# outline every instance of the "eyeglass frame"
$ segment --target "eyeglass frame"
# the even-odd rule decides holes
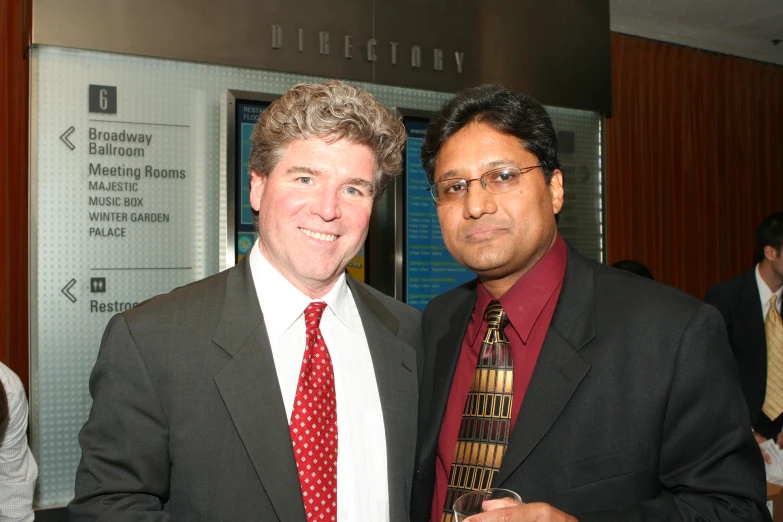
[[[487,184],[483,178],[487,175],[491,173],[511,168],[518,170],[520,176],[537,168],[544,168],[539,164],[533,166],[525,167],[521,167],[514,165],[505,166],[492,169],[485,172],[480,176],[476,178],[467,179],[461,178],[448,178],[432,184],[427,190],[428,190],[435,203],[442,203],[436,196],[437,190],[437,186],[442,183],[451,182],[464,182],[466,193],[470,191],[471,182],[475,181],[479,181],[482,188],[490,194],[502,194],[514,189],[495,193],[487,189]],[[463,199],[458,199],[454,201],[460,201]]]

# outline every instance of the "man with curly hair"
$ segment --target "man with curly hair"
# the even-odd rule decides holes
[[[421,313],[349,277],[344,269],[365,242],[373,205],[386,183],[400,172],[405,133],[401,122],[367,92],[339,82],[296,85],[261,114],[252,136],[250,203],[257,217],[258,241],[237,267],[154,299],[114,317],[108,325],[89,387],[95,403],[79,438],[83,453],[76,479],[76,497],[69,507],[71,520],[288,521],[396,521],[408,519],[415,441]]]

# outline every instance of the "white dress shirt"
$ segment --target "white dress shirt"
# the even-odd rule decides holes
[[[343,274],[327,295],[320,299],[312,300],[301,292],[272,267],[260,251],[257,241],[250,254],[250,267],[272,350],[275,366],[289,425],[306,341],[304,310],[312,301],[324,301],[327,305],[320,322],[320,328],[333,363],[337,408],[338,444],[337,477],[337,506],[339,522],[383,522],[389,520],[386,445],[383,417],[376,379],[367,341],[357,307]]]
[[[27,443],[28,405],[23,386],[18,376],[0,362],[0,378],[6,391],[9,413],[9,422],[4,436],[0,432],[0,522],[32,522],[34,518],[32,504],[35,485],[38,474],[38,468]]]
[[[771,290],[761,277],[758,265],[757,263],[755,271],[756,280],[761,301],[763,321],[766,320],[766,316],[770,306],[769,300],[773,294]],[[781,297],[783,294],[783,286],[773,293],[777,296],[776,298],[776,307],[779,313],[781,309]]]

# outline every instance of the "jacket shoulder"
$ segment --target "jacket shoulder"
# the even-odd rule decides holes
[[[718,283],[709,288],[705,295],[705,300],[709,301],[717,297],[729,298],[733,296],[739,296],[742,290],[742,287],[750,280],[755,282],[755,267],[752,269],[742,273],[735,277]]]
[[[625,312],[634,313],[641,311],[645,314],[653,314],[663,320],[667,317],[679,320],[688,319],[705,305],[702,301],[691,295],[674,287],[625,271],[613,268],[594,262],[595,288],[597,302],[608,303],[614,303],[610,307],[618,316],[622,316]]]
[[[435,297],[427,305],[424,312],[426,317],[431,311],[440,311],[445,308],[450,308],[475,292],[477,287],[477,279],[473,279]]]
[[[181,314],[192,315],[221,304],[225,296],[226,281],[230,272],[237,268],[230,268],[226,270],[205,278],[174,289],[167,293],[155,296],[126,311],[121,314],[129,324],[148,321],[160,322],[163,318],[177,316]]]

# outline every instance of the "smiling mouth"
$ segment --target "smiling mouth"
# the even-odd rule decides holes
[[[299,230],[309,237],[319,240],[330,242],[332,242],[336,240],[338,236],[336,235],[324,234],[319,232],[315,232],[304,228],[299,228]]]

